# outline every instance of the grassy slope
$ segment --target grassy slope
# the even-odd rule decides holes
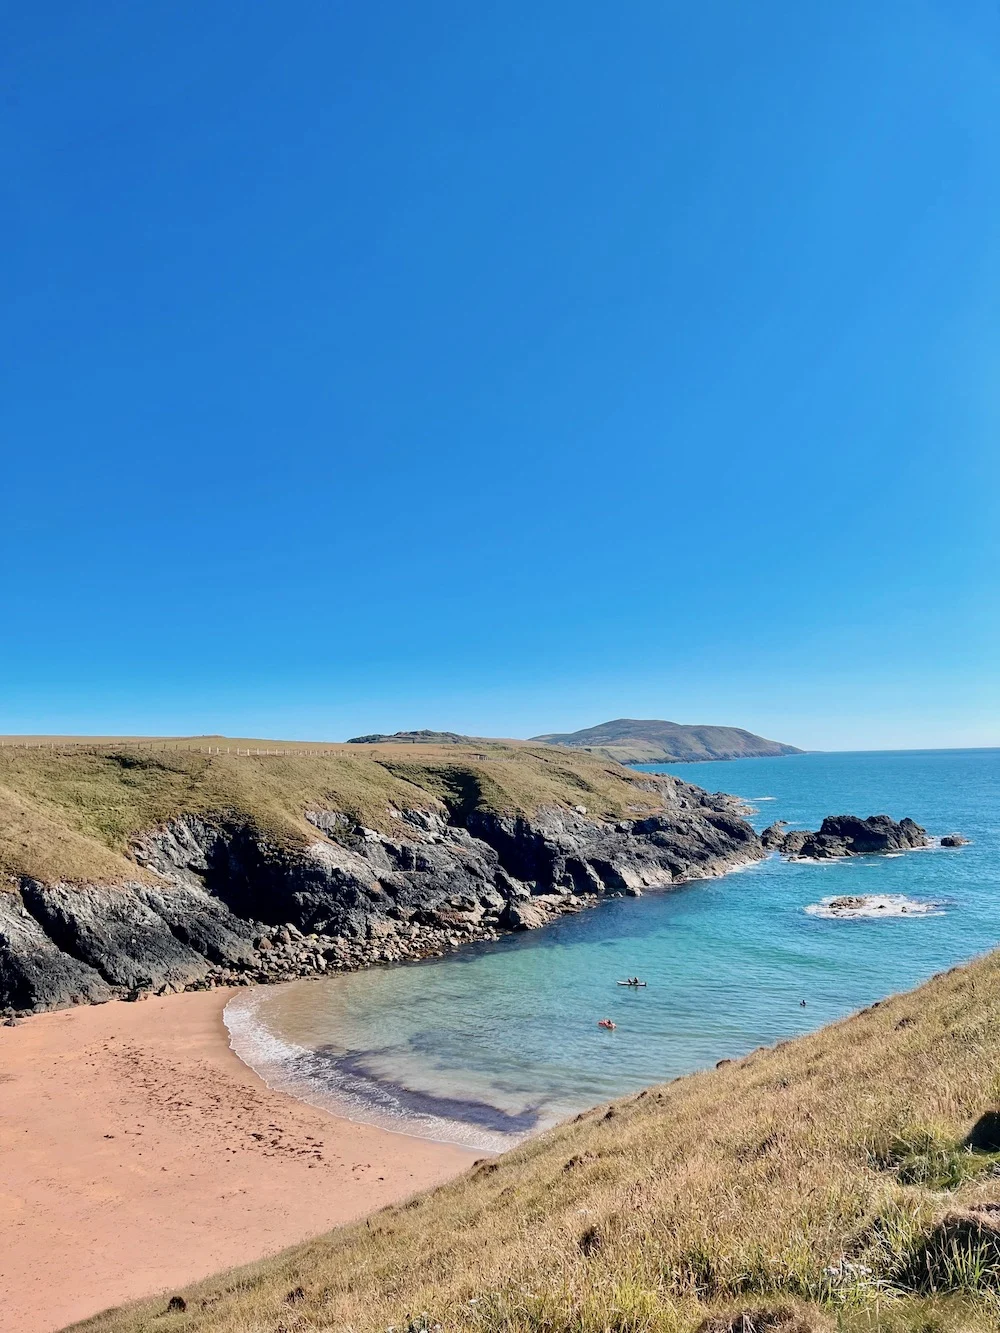
[[[246,1269],[212,1279],[186,1291],[187,1312],[165,1316],[163,1299],[100,1316],[78,1327],[92,1333],[261,1333],[348,1330],[360,1333],[434,1326],[471,1333],[586,1333],[694,1330],[709,1312],[792,1303],[809,1328],[995,1331],[999,1321],[1000,1251],[991,1254],[992,1275],[958,1249],[933,1268],[936,1291],[921,1290],[921,1248],[937,1217],[971,1201],[1000,1201],[999,1154],[973,1153],[960,1146],[972,1123],[997,1100],[1000,1065],[1000,956],[992,955],[817,1033],[591,1112],[427,1195]],[[305,1299],[287,1302],[298,1287]]]
[[[702,761],[746,755],[803,753],[783,743],[771,741],[739,728],[707,725],[687,725],[658,720],[618,719],[576,732],[535,737],[535,741],[575,748],[584,748],[595,754],[623,763],[678,761]]]
[[[635,775],[588,755],[564,755],[543,747],[495,745],[298,747],[280,755],[217,754],[158,742],[116,742],[32,748],[0,747],[0,880],[22,874],[43,880],[108,881],[142,877],[127,851],[133,836],[183,812],[207,815],[232,812],[253,821],[276,839],[289,844],[315,840],[316,832],[303,818],[305,810],[318,807],[345,811],[369,827],[387,828],[389,807],[431,808],[441,802],[527,812],[544,804],[584,804],[596,814],[617,817],[655,805],[655,798],[641,790]]]

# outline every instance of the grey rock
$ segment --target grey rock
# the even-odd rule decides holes
[[[117,886],[97,885],[40,884],[30,880],[22,884],[21,893],[25,904],[53,942],[64,952],[92,967],[111,986],[128,990],[152,988],[168,983],[185,985],[207,974],[209,960],[175,936],[165,921],[147,905],[137,884]]]
[[[787,856],[793,857],[799,854],[806,843],[814,835],[806,830],[792,830],[785,835],[783,840],[775,844],[780,851]]]
[[[60,949],[47,934],[43,925],[30,914],[19,892],[0,891],[0,1006],[20,1011],[41,1010],[79,1003],[99,1003],[112,998],[114,992],[98,971],[81,959]]]
[[[787,821],[779,820],[766,827],[760,836],[761,845],[768,851],[779,849],[783,846],[786,838]]]
[[[787,834],[778,845],[785,855],[793,858],[830,859],[928,847],[930,842],[925,830],[908,817],[896,822],[887,815],[874,815],[864,819],[852,814],[826,817],[817,832],[795,830]]]

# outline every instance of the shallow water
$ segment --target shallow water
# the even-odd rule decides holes
[[[537,931],[472,946],[446,958],[242,992],[226,1007],[233,1048],[270,1083],[343,1114],[404,1131],[493,1151],[584,1107],[821,1025],[996,945],[1000,933],[1000,750],[832,754],[687,765],[646,766],[746,798],[758,809],[751,821],[759,828],[781,817],[793,827],[817,827],[824,814],[909,814],[936,836],[958,831],[973,840],[967,847],[820,863],[786,863],[774,857],[735,874],[633,899],[616,899]],[[841,916],[828,910],[830,898],[869,894],[887,906]],[[616,986],[616,980],[638,974],[650,984],[637,992]],[[613,1033],[595,1026],[607,1014],[619,1025]]]

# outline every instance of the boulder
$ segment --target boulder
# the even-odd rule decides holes
[[[502,922],[510,930],[527,930],[536,929],[546,924],[552,919],[553,913],[551,903],[534,899],[513,901],[507,906]]]

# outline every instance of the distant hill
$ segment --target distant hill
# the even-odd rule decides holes
[[[531,738],[538,742],[581,749],[623,763],[688,762],[754,757],[772,757],[804,753],[794,746],[769,740],[739,728],[708,725],[687,725],[659,720],[618,719],[571,733],[542,735]]]
[[[347,744],[374,744],[389,743],[412,744],[467,744],[479,739],[451,732],[423,729],[410,731],[399,731],[392,734],[372,733],[348,739]]]

